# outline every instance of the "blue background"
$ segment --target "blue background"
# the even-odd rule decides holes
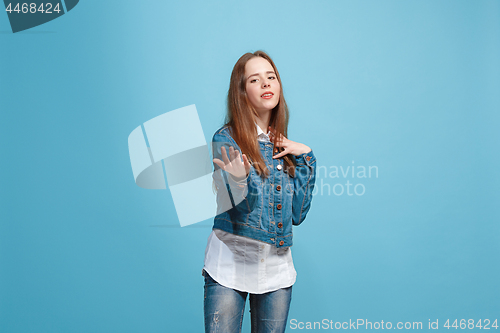
[[[203,332],[203,258],[211,220],[180,229],[169,190],[143,190],[134,183],[126,139],[133,129],[159,114],[191,104],[196,104],[207,142],[222,124],[229,78],[234,63],[243,53],[260,49],[269,53],[278,66],[291,113],[289,138],[312,147],[320,167],[378,166],[378,178],[334,177],[318,172],[316,193],[306,221],[294,230],[293,258],[298,274],[288,318],[304,322],[330,320],[342,322],[360,318],[375,322],[421,321],[427,331],[428,320],[439,320],[440,332],[446,319],[500,319],[500,271],[499,149],[500,139],[500,1],[351,1],[302,1],[81,1],[71,12],[41,26],[12,35],[6,13],[0,15],[0,121],[1,125],[0,323],[1,332]],[[366,186],[363,196],[327,193],[327,187],[348,182]],[[249,331],[247,307],[243,329]]]

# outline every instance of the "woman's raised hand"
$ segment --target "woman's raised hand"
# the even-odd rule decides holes
[[[269,130],[271,133],[270,138],[276,147],[283,147],[283,150],[279,153],[273,156],[273,158],[279,158],[285,155],[290,154],[297,156],[311,151],[311,148],[301,143],[295,142],[287,139],[285,136],[281,135],[279,139],[277,138],[273,129],[269,125]]]
[[[247,177],[250,171],[251,166],[245,154],[242,154],[242,160],[239,151],[234,149],[233,146],[229,147],[229,159],[228,159],[225,147],[221,147],[222,161],[220,159],[214,158],[213,161],[215,163],[222,169],[228,172],[237,180],[241,180]]]

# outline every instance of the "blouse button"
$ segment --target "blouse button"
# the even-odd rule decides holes
[[[284,242],[282,239],[279,243],[280,247],[281,246],[285,243]]]
[[[277,226],[279,227],[277,228],[282,228],[283,226],[283,225],[280,221]]]
[[[278,168],[276,169],[280,171],[282,168],[281,164],[278,164],[276,168]]]
[[[311,156],[307,156],[306,159],[308,162],[309,160],[310,162]]]
[[[279,192],[281,190],[281,186],[279,185],[277,185],[276,188]]]
[[[279,211],[282,207],[282,205],[280,204],[279,205],[278,203],[277,208]]]

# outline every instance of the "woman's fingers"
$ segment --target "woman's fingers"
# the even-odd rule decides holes
[[[284,145],[288,141],[286,137],[282,134],[279,135],[279,139],[274,132],[271,132],[270,140],[277,146],[279,145],[280,146]]]
[[[215,158],[214,157],[213,162],[216,164],[221,168],[224,169],[225,167],[225,166],[224,162],[219,159]]]
[[[279,158],[288,154],[288,152],[286,149],[281,152],[273,156],[273,158]]]
[[[238,158],[240,154],[240,152],[239,150],[235,150],[231,145],[226,153],[226,149],[223,145],[221,148],[221,152],[222,158],[225,164],[229,164],[234,161],[237,160],[241,162],[241,158]],[[228,159],[228,155],[229,153],[229,157]]]
[[[221,147],[221,152],[222,158],[224,162],[226,165],[230,163],[230,162],[227,156],[226,150],[224,146]]]
[[[238,179],[247,177],[251,169],[251,165],[246,155],[245,154],[241,154],[239,150],[235,150],[233,147],[229,147],[229,155],[230,161],[228,158],[225,147],[221,147],[222,157],[224,161],[214,157],[213,162],[223,170],[230,173],[234,177]]]
[[[246,155],[244,154],[241,155],[241,159],[239,151],[237,151],[237,155],[236,160],[238,161],[238,165],[243,165],[243,166],[245,170],[245,176],[249,173],[251,165],[250,164]]]
[[[221,159],[214,158],[213,161],[216,164],[222,169],[238,177],[240,177],[243,172],[246,171],[245,174],[248,174],[250,170],[250,164],[245,154],[240,157],[240,151],[233,148],[235,147],[229,147],[228,152],[230,157],[228,158],[225,147],[221,147],[221,150],[223,161],[219,160]]]
[[[274,136],[275,136],[275,130],[270,126],[268,126],[268,133],[269,131],[271,135]]]
[[[229,158],[232,163],[235,159],[238,151],[235,152],[234,147],[230,146],[229,149]]]
[[[275,141],[274,144],[276,147],[281,147],[285,145],[282,141]]]
[[[246,155],[244,154],[242,156],[243,160],[243,164],[244,164],[247,175],[249,173],[251,166]]]
[[[239,150],[237,150],[234,152],[234,156],[233,160],[240,162],[241,161],[240,154]]]

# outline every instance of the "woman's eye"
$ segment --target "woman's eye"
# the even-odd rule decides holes
[[[270,76],[269,79],[275,79],[275,77],[274,76]]]
[[[254,79],[249,82],[253,83],[255,81],[257,81],[257,79]]]

